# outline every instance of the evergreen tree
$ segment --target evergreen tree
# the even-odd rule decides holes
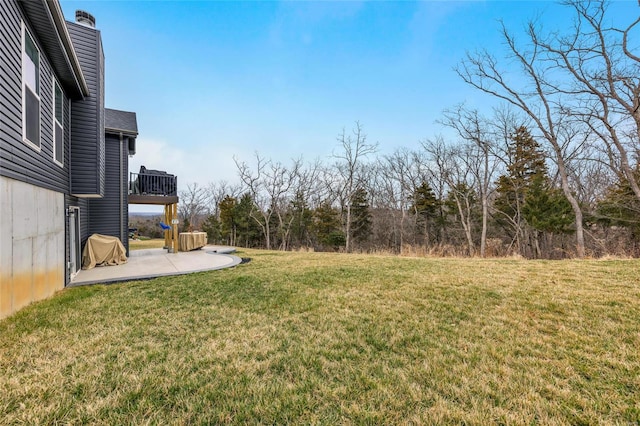
[[[207,233],[207,237],[208,243],[214,244],[220,242],[221,238],[221,232],[220,221],[213,215],[209,215],[205,220],[202,225],[203,231]]]
[[[526,127],[520,125],[511,137],[512,144],[508,147],[508,155],[507,174],[498,178],[496,191],[498,195],[494,202],[494,208],[502,214],[498,216],[498,221],[502,223],[501,219],[508,218],[511,224],[521,224],[522,208],[527,190],[535,176],[547,178],[547,170],[544,156],[537,141],[533,138]]]
[[[362,188],[357,188],[351,199],[351,226],[350,228],[355,242],[361,244],[367,241],[371,234],[372,219],[369,207],[368,196],[367,191]]]
[[[340,217],[338,211],[332,207],[330,202],[324,201],[313,211],[313,228],[318,242],[322,248],[331,248],[337,251],[339,247],[344,246],[346,242],[346,238],[344,234],[341,230],[341,226]]]
[[[541,234],[568,233],[572,231],[571,226],[574,220],[573,212],[567,199],[558,189],[553,187],[549,178],[544,154],[526,127],[520,125],[511,137],[513,143],[509,148],[509,162],[506,174],[499,177],[496,190],[497,196],[494,203],[496,221],[510,231],[510,236],[517,246],[520,254],[530,257],[542,257]]]
[[[549,183],[549,179],[545,176],[535,176],[526,192],[522,213],[523,218],[526,223],[531,229],[530,235],[532,247],[536,259],[542,257],[543,248],[541,245],[541,238],[553,234],[559,234],[572,232],[571,226],[575,218],[570,204],[564,195],[559,189],[551,187]]]
[[[523,208],[522,209],[523,217],[529,226],[538,231],[552,233],[571,233],[570,227],[574,220],[571,206],[560,189],[550,187],[548,179],[541,177],[536,177],[532,181],[526,192]]]
[[[417,231],[424,237],[424,244],[428,246],[430,242],[431,227],[438,222],[439,214],[439,203],[432,189],[428,183],[423,181],[420,186],[415,189],[412,199],[411,211],[416,215],[416,219]]]
[[[241,196],[234,209],[234,215],[237,233],[237,237],[236,238],[237,244],[246,247],[255,247],[260,246],[262,231],[259,225],[251,215],[252,211],[256,208],[250,193],[246,193]]]
[[[596,217],[598,222],[606,226],[618,226],[626,228],[630,231],[630,237],[635,246],[640,242],[640,202],[633,191],[629,182],[624,176],[619,176],[618,180],[607,192],[603,200],[600,201],[596,209]],[[640,180],[640,164],[637,164],[634,172],[636,179]]]
[[[290,214],[292,215],[291,230],[292,245],[299,247],[302,246],[310,245],[310,234],[313,221],[313,213],[309,208],[306,200],[302,192],[297,192],[295,197],[291,202],[291,210]]]
[[[237,202],[236,198],[229,196],[225,196],[219,204],[220,226],[220,232],[226,243],[233,246],[236,245],[237,229],[237,216],[236,208]]]

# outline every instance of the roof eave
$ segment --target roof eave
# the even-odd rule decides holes
[[[19,2],[21,8],[30,24],[30,30],[34,31],[49,59],[55,75],[69,97],[74,100],[82,99],[90,94],[70,37],[64,24],[64,18],[58,0],[32,0]]]
[[[119,133],[125,134],[128,136],[132,136],[137,137],[139,132],[130,130],[113,128],[109,127],[105,127],[105,133],[116,134],[121,134]]]
[[[58,38],[63,48],[67,61],[73,72],[79,91],[83,97],[86,97],[90,94],[88,86],[81,68],[80,63],[72,43],[70,35],[67,28],[65,19],[58,0],[43,0],[46,5],[58,34]]]

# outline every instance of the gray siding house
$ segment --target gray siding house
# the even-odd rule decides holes
[[[90,234],[99,233],[116,236],[127,246],[128,202],[128,156],[134,153],[137,128],[135,113],[104,109],[104,58],[101,35],[92,16],[78,10],[75,22],[66,22],[57,0],[0,0],[0,318],[6,317],[29,303],[48,297],[68,284],[80,268],[81,249]]]
[[[92,198],[88,200],[89,220],[89,235],[96,233],[118,237],[123,243],[128,252],[128,168],[128,156],[135,154],[135,140],[138,134],[136,117],[136,113],[109,109],[105,109],[105,177],[104,194],[102,198]]]

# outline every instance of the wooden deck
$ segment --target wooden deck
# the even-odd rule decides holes
[[[178,196],[149,195],[133,194],[128,195],[128,203],[131,204],[163,205],[176,204],[178,203]]]

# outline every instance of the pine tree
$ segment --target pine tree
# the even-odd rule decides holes
[[[252,211],[256,208],[250,193],[246,193],[241,196],[233,211],[237,235],[236,240],[238,245],[241,245],[245,247],[255,247],[260,245],[262,232],[260,226],[251,215]]]
[[[571,207],[560,189],[551,187],[547,178],[534,178],[526,193],[523,208],[523,217],[529,226],[538,231],[553,233],[571,233],[570,227],[574,220]]]
[[[511,137],[513,144],[509,148],[509,156],[510,162],[507,166],[507,174],[499,177],[496,190],[497,196],[494,203],[496,221],[510,231],[512,240],[518,247],[520,254],[532,257],[540,257],[542,253],[540,238],[542,234],[569,233],[574,219],[571,207],[567,199],[558,189],[553,187],[549,178],[544,154],[526,127],[520,125]]]
[[[507,219],[513,226],[521,223],[522,206],[524,205],[526,192],[532,181],[534,176],[547,176],[547,170],[544,156],[539,145],[531,135],[526,127],[520,125],[511,137],[513,144],[509,146],[508,153],[509,163],[507,167],[507,174],[503,175],[498,178],[496,191],[498,195],[494,202],[494,208],[499,211],[498,222],[505,223],[499,219]]]
[[[313,221],[313,215],[302,192],[297,192],[295,197],[291,202],[291,210],[290,214],[292,215],[291,230],[291,235],[294,245],[299,247],[310,244],[310,234]]]
[[[535,252],[535,257],[539,259],[542,255],[541,237],[550,234],[559,234],[572,232],[571,226],[574,220],[574,216],[571,206],[565,196],[559,189],[551,187],[547,176],[535,175],[527,189],[522,210],[522,216],[526,223],[531,229],[530,235],[532,247]]]
[[[223,238],[228,245],[236,245],[237,230],[236,226],[237,226],[236,210],[237,200],[233,197],[227,196],[219,202],[220,227],[220,231]]]
[[[212,243],[214,244],[220,242],[221,238],[221,228],[219,220],[213,215],[209,215],[205,220],[202,225],[203,231],[207,233],[207,237],[208,243]]]
[[[415,189],[412,199],[411,211],[416,215],[416,221],[417,231],[424,236],[424,244],[428,246],[430,242],[430,235],[432,231],[433,224],[436,223],[439,216],[438,213],[439,202],[430,186],[427,182],[423,181],[420,186]]]
[[[351,199],[351,226],[350,228],[355,242],[362,244],[368,240],[371,234],[372,219],[369,207],[368,196],[367,191],[362,188],[357,188]]]
[[[640,242],[640,202],[633,191],[629,182],[624,176],[619,176],[618,180],[607,192],[603,200],[600,201],[596,209],[596,216],[599,223],[608,226],[618,226],[623,227],[629,230],[631,240],[635,246]],[[637,164],[634,173],[640,181],[640,164]]]
[[[339,247],[344,246],[346,242],[346,238],[344,234],[341,230],[341,225],[338,211],[332,207],[330,202],[324,201],[313,211],[313,228],[317,239],[322,248],[331,248],[336,251]]]

